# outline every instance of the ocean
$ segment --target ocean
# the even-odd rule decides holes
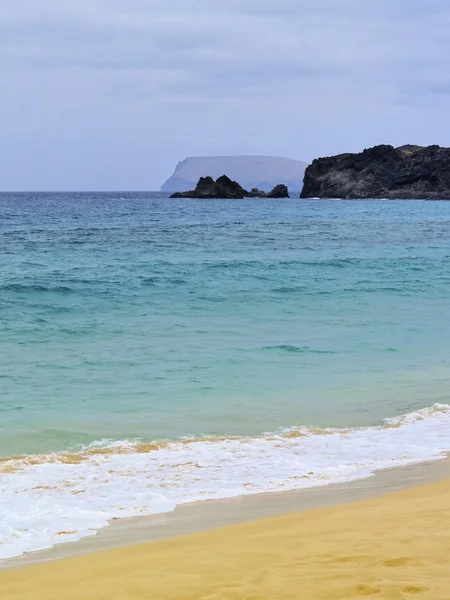
[[[0,560],[94,534],[111,519],[171,511],[186,502],[324,485],[370,476],[377,469],[442,458],[450,449],[450,202],[415,201],[259,200],[227,201],[173,200],[160,193],[2,193],[0,202]]]

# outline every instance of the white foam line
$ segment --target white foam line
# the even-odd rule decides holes
[[[137,442],[101,442],[91,445],[90,451],[101,448],[103,453],[97,454],[84,451],[74,463],[68,463],[63,454],[43,457],[40,464],[27,464],[25,459],[3,463],[0,472],[0,559],[15,557],[24,553],[49,548],[58,543],[78,540],[86,536],[93,535],[111,519],[168,512],[178,505],[201,500],[224,498],[256,493],[285,491],[354,480],[372,475],[376,470],[442,458],[450,448],[450,405],[437,405],[400,417],[386,420],[383,426],[345,430],[298,430],[252,438],[174,442],[147,452],[139,452]]]

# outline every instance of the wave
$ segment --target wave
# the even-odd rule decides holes
[[[292,353],[319,354],[335,354],[338,352],[330,350],[326,350],[314,349],[307,346],[283,345],[272,345],[263,347],[263,350],[274,351],[278,351]]]
[[[450,449],[450,404],[436,404],[431,407],[390,419],[375,427],[348,429],[316,429],[296,427],[255,437],[208,437],[146,443],[134,440],[98,442],[73,452],[4,458],[0,460],[0,558],[4,559],[51,547],[57,543],[75,541],[95,533],[113,519],[162,513],[174,510],[177,505],[190,502],[307,488],[369,477],[377,470],[419,462],[442,459]]]
[[[23,292],[43,292],[66,293],[64,294],[70,293],[74,291],[72,287],[66,286],[48,286],[37,284],[26,284],[13,283],[0,286],[0,290],[6,291]]]
[[[359,265],[373,262],[373,259],[356,258],[348,257],[350,258],[336,259],[310,260],[293,259],[291,260],[282,260],[274,262],[269,262],[262,260],[255,259],[251,260],[220,260],[216,262],[209,263],[205,263],[206,268],[211,269],[232,269],[239,270],[245,267],[263,266],[268,269],[275,269],[280,267],[324,267],[345,268],[351,266]]]
[[[284,286],[273,288],[272,291],[279,294],[293,294],[297,293],[308,292],[308,288],[305,286],[299,285],[301,286]]]
[[[179,285],[183,285],[187,283],[185,279],[173,277],[150,276],[148,277],[144,277],[140,278],[141,284],[144,286],[158,286],[159,284],[166,285],[164,284]]]

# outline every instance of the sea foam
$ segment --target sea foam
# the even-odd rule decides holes
[[[450,449],[450,405],[436,404],[430,407],[399,417],[388,419],[380,426],[347,430],[295,428],[258,437],[206,438],[146,444],[138,441],[98,442],[76,452],[2,459],[0,463],[0,558],[4,559],[51,547],[58,543],[78,540],[95,533],[113,519],[167,512],[184,503],[268,492],[277,492],[325,485],[368,477],[380,469],[443,458]]]

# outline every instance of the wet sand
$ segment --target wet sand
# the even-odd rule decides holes
[[[203,531],[310,509],[349,503],[441,480],[450,477],[450,458],[380,471],[372,477],[356,480],[351,482],[289,492],[250,495],[245,497],[188,504],[178,507],[175,511],[158,515],[111,521],[109,526],[91,536],[74,543],[63,543],[48,550],[31,553],[12,559],[0,561],[0,570],[26,566],[39,563],[89,554],[113,548],[146,542],[150,542]]]
[[[368,597],[397,600],[418,598],[449,600],[450,570],[448,566],[448,549],[450,545],[450,478],[422,486],[414,485],[449,472],[448,460],[406,469],[393,469],[368,480],[302,493],[311,503],[315,493],[327,494],[345,503],[302,511],[150,543],[139,544],[41,564],[0,572],[0,597],[10,600],[142,600],[147,599],[184,600],[205,599],[266,600],[285,599],[332,600]],[[414,487],[357,502],[345,502],[352,497],[369,495],[408,483]],[[296,493],[273,496],[271,502],[276,503],[290,495],[294,505]],[[117,537],[126,540],[118,531],[130,529],[123,524],[115,528]],[[242,508],[239,518],[245,518],[244,504],[241,498]],[[145,520],[134,520],[133,529]],[[201,510],[200,505],[185,510]],[[222,508],[222,519],[229,510]],[[259,497],[263,505],[269,499]],[[183,529],[182,518],[177,527]]]

